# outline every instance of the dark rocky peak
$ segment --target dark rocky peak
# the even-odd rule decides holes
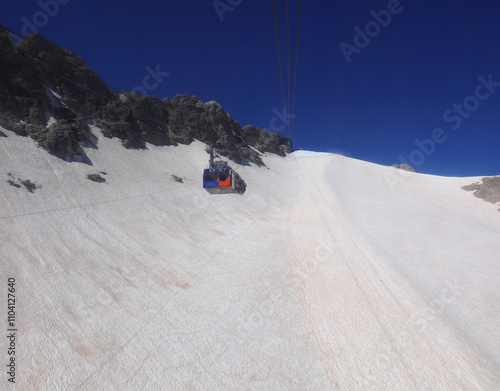
[[[291,152],[289,147],[286,143],[286,139],[280,136],[276,133],[268,133],[265,129],[257,128],[251,125],[247,125],[242,129],[243,137],[246,143],[261,152],[275,153],[281,156],[285,156],[285,153],[289,153]]]
[[[17,45],[29,58],[33,59],[35,64],[41,72],[41,76],[45,84],[57,91],[60,95],[64,97],[66,105],[86,116],[94,116],[99,107],[106,105],[109,100],[114,98],[115,93],[112,93],[96,72],[89,67],[86,62],[71,51],[60,47],[50,42],[42,36],[36,33],[32,33]]]
[[[0,125],[21,135],[29,135],[41,146],[58,157],[65,158],[83,153],[79,142],[90,143],[90,133],[86,119],[96,116],[101,106],[113,98],[113,95],[95,72],[90,69],[87,64],[72,52],[51,43],[43,37],[35,33],[30,34],[16,46],[7,31],[0,32],[2,49],[0,56]]]
[[[34,32],[15,45],[10,35],[0,26],[0,125],[21,135],[28,135],[49,152],[63,159],[84,153],[80,144],[91,144],[92,139],[87,121],[91,118],[107,138],[118,137],[126,148],[144,148],[147,142],[156,145],[189,144],[195,139],[215,146],[216,153],[238,163],[252,162],[263,165],[260,154],[254,150],[284,155],[287,150],[278,134],[270,134],[264,130],[249,126],[243,128],[216,101],[202,102],[199,97],[180,94],[171,99],[160,100],[156,97],[125,91],[114,93],[84,61],[70,50],[61,48]]]

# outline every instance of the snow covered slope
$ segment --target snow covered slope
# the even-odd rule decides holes
[[[47,154],[30,140],[4,130],[8,137],[0,140],[0,273],[6,294],[8,277],[16,278],[16,325],[18,329],[15,385],[8,384],[5,373],[0,381],[13,390],[484,390],[500,389],[499,296],[500,213],[495,205],[485,203],[459,188],[475,180],[416,175],[335,155],[300,154],[283,158],[271,155],[262,157],[268,167],[232,165],[249,185],[244,195],[213,196],[201,189],[201,173],[208,157],[201,142],[175,147],[150,147],[146,150],[124,150],[119,141],[104,138],[97,128],[93,128],[97,146],[84,148],[91,165],[75,162],[66,163]],[[37,187],[33,192],[12,185],[28,179]],[[86,175],[100,173],[105,183],[90,182]],[[0,319],[6,319],[6,301],[1,299]],[[0,352],[7,352],[7,338],[0,339]],[[172,175],[182,178],[183,183],[174,181]]]

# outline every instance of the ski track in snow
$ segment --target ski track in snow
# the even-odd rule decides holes
[[[0,139],[0,239],[0,270],[5,286],[7,277],[16,277],[18,337],[15,387],[6,383],[10,390],[404,390],[500,390],[499,282],[500,216],[495,205],[485,203],[459,188],[476,178],[445,178],[414,174],[334,155],[302,151],[287,157],[262,156],[270,169],[232,164],[248,185],[245,195],[214,196],[202,191],[201,176],[208,159],[203,143],[174,147],[149,147],[145,150],[125,150],[117,139],[105,139],[95,126],[96,146],[83,149],[93,165],[61,161],[36,146],[33,141],[2,129],[9,137]],[[8,184],[8,175],[42,185],[32,193]],[[101,172],[106,183],[94,183],[85,176]],[[6,303],[0,299],[0,319],[6,319]],[[0,352],[6,352],[7,338],[0,340]],[[172,174],[184,179],[182,184],[172,181]]]

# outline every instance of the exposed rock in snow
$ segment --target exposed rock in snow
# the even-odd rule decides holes
[[[30,193],[32,193],[37,189],[43,186],[40,185],[40,184],[32,182],[30,179],[27,179],[23,180],[19,178],[14,176],[12,173],[8,173],[9,179],[7,181],[10,185],[20,189],[23,185]]]
[[[107,180],[98,173],[94,173],[92,174],[88,174],[86,178],[94,182],[101,183],[105,182]]]
[[[416,173],[417,171],[411,166],[407,164],[395,164],[391,167],[394,167],[398,169],[401,169],[407,171]]]
[[[500,176],[498,177],[485,177],[481,179],[483,183],[477,182],[473,184],[461,187],[463,190],[470,191],[474,191],[474,196],[482,199],[487,202],[495,204],[500,202]]]

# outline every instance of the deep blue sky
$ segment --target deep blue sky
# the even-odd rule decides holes
[[[496,0],[401,0],[381,1],[348,1],[315,0],[302,2],[294,131],[294,147],[312,150],[338,152],[356,158],[386,165],[400,162],[400,155],[423,173],[455,176],[500,175],[500,87],[478,88],[480,99],[474,98],[480,76],[500,83],[500,3]],[[272,5],[272,0],[219,0],[225,4],[240,4],[225,12],[221,21],[211,0],[154,1],[60,0],[58,10],[44,19],[42,2],[18,0],[0,3],[0,21],[13,31],[28,32],[23,20],[37,21],[40,33],[58,45],[70,49],[85,60],[109,84],[119,89],[130,90],[142,84],[148,66],[170,74],[148,94],[171,98],[180,93],[198,95],[203,101],[216,100],[243,126],[249,124],[265,128],[281,125],[273,110],[282,110],[282,105]],[[371,12],[385,10],[389,7],[395,12],[387,26],[373,31],[369,44],[347,62],[339,45],[343,42],[354,46],[355,26],[364,31],[367,23],[375,20]],[[285,82],[286,88],[286,0],[276,0],[277,5]],[[435,128],[444,129],[436,138],[441,141],[427,157],[413,141],[431,138]],[[290,0],[292,69],[295,39],[297,0]],[[442,118],[448,109],[448,123]],[[465,101],[467,109],[457,107]],[[52,4],[57,0],[46,0],[46,4]]]

